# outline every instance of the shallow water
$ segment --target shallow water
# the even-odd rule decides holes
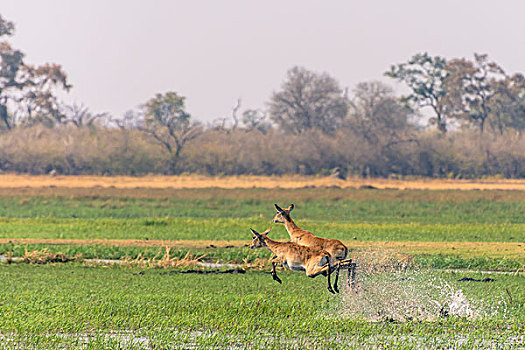
[[[466,297],[461,288],[455,287],[449,282],[439,276],[438,272],[430,270],[410,270],[408,271],[358,272],[354,289],[346,288],[342,291],[342,313],[348,317],[361,317],[370,321],[377,321],[386,320],[403,322],[411,320],[432,321],[445,317],[454,316],[472,319],[506,314],[507,304],[503,297],[498,302],[488,304],[479,299]]]

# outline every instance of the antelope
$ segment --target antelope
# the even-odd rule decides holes
[[[281,279],[277,276],[275,268],[277,264],[281,264],[286,268],[293,271],[305,271],[307,276],[313,278],[319,275],[327,276],[328,285],[328,289],[331,293],[335,294],[330,281],[330,275],[332,271],[332,266],[330,265],[331,257],[328,252],[318,247],[308,247],[292,242],[281,242],[270,239],[267,235],[271,231],[271,227],[264,232],[260,233],[252,229],[250,229],[254,236],[249,247],[251,249],[266,247],[271,252],[276,255],[271,258],[272,266],[271,275],[276,282],[282,283]]]
[[[332,258],[330,265],[334,266],[337,265],[336,275],[334,283],[334,288],[338,293],[338,285],[337,287],[340,269],[343,265],[349,267],[348,281],[349,285],[353,287],[353,283],[355,275],[355,264],[353,264],[351,259],[346,259],[348,255],[348,249],[341,241],[334,239],[327,239],[318,237],[309,231],[302,229],[295,224],[290,215],[291,211],[295,208],[293,203],[286,209],[281,208],[277,204],[273,204],[278,212],[273,219],[273,223],[283,223],[290,237],[292,242],[309,247],[318,247],[328,252]]]

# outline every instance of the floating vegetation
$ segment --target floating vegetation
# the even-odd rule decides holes
[[[138,267],[155,267],[166,268],[195,265],[207,255],[205,254],[198,256],[191,255],[189,250],[184,257],[180,258],[171,256],[170,253],[171,248],[168,246],[166,246],[164,255],[161,257],[156,256],[152,258],[145,258],[141,253],[134,259],[124,259],[121,263],[122,265],[126,265]]]
[[[53,252],[45,248],[42,250],[37,250],[25,251],[23,258],[23,262],[30,264],[38,264],[59,263],[63,263],[73,261],[83,261],[82,254],[78,254],[72,257],[67,256],[63,253],[59,252]]]

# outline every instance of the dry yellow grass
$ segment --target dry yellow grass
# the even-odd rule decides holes
[[[0,188],[21,188],[25,187],[34,188],[51,187],[74,188],[91,188],[95,187],[127,189],[140,188],[172,188],[176,189],[195,188],[208,188],[213,187],[229,189],[240,188],[285,188],[324,187],[357,188],[365,186],[371,186],[381,189],[389,188],[396,189],[462,190],[525,190],[525,179],[458,180],[440,179],[419,179],[411,180],[350,178],[346,180],[342,180],[326,177],[304,176],[240,176],[214,177],[194,175],[182,176],[145,176],[141,177],[119,176],[110,177],[98,176],[42,176],[1,174],[0,179]]]
[[[82,255],[78,254],[74,257],[69,257],[62,253],[54,253],[49,251],[49,250],[45,248],[41,251],[36,250],[28,251],[26,250],[23,257],[23,262],[30,264],[43,264],[60,262],[62,263],[71,261],[75,260],[80,262],[82,259]]]
[[[172,267],[185,266],[196,265],[199,261],[207,255],[196,256],[190,255],[189,250],[184,258],[174,258],[170,256],[170,247],[166,245],[165,250],[165,254],[160,258],[156,257],[149,259],[143,257],[141,253],[134,259],[128,259],[123,261],[123,263],[129,266],[141,267],[168,268]]]
[[[440,254],[455,255],[465,257],[489,257],[498,258],[521,259],[525,259],[525,243],[515,242],[430,242],[408,241],[391,241],[387,242],[375,241],[346,241],[345,244],[352,249],[378,249],[395,251],[410,254]],[[0,239],[0,244],[12,243],[17,244],[57,244],[80,245],[102,245],[125,246],[158,247],[171,247],[204,248],[212,245],[216,247],[244,247],[250,242],[246,241],[230,241],[180,240],[119,240],[115,239],[111,240],[95,239]]]
[[[53,244],[76,245],[99,245],[122,246],[158,247],[192,247],[201,248],[213,245],[217,247],[227,247],[225,246],[241,247],[249,243],[248,241],[222,241],[190,240],[149,240],[127,239],[44,239],[22,238],[18,239],[4,238],[0,238],[0,244],[5,244],[9,243],[18,244]]]

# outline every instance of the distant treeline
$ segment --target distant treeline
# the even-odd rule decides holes
[[[319,174],[373,176],[417,175],[435,177],[464,177],[500,176],[510,178],[525,177],[525,79],[521,73],[509,74],[485,55],[475,54],[473,59],[448,59],[423,53],[415,55],[406,62],[392,66],[384,75],[407,84],[409,94],[399,97],[383,82],[361,82],[351,91],[341,87],[336,79],[325,73],[313,72],[301,67],[291,67],[279,89],[271,95],[263,109],[244,109],[240,99],[232,109],[232,115],[204,125],[185,111],[185,97],[175,92],[159,93],[137,108],[119,116],[91,112],[87,106],[65,104],[58,99],[57,91],[73,88],[61,66],[54,64],[36,66],[25,64],[23,53],[4,40],[0,42],[0,171],[40,174],[50,173],[71,174],[177,174],[185,172],[214,175],[253,174]],[[12,36],[15,25],[0,16],[0,38]]]
[[[444,136],[428,131],[415,132],[406,142],[389,142],[388,138],[372,142],[349,128],[340,129],[330,136],[317,131],[309,131],[299,135],[286,135],[276,129],[267,132],[238,130],[227,132],[210,129],[205,131],[186,145],[174,170],[171,165],[170,154],[154,140],[138,130],[103,128],[98,129],[63,127],[51,128],[37,126],[29,128],[18,128],[0,136],[0,168],[5,171],[38,174],[54,172],[61,174],[124,174],[137,175],[153,173],[169,174],[185,172],[215,175],[228,174],[330,174],[334,168],[340,168],[339,174],[366,176],[416,175],[436,177],[453,177],[472,178],[486,176],[501,176],[510,178],[525,177],[525,139],[518,134],[509,131],[502,136],[488,135],[482,139],[477,132],[470,130],[451,132]]]

